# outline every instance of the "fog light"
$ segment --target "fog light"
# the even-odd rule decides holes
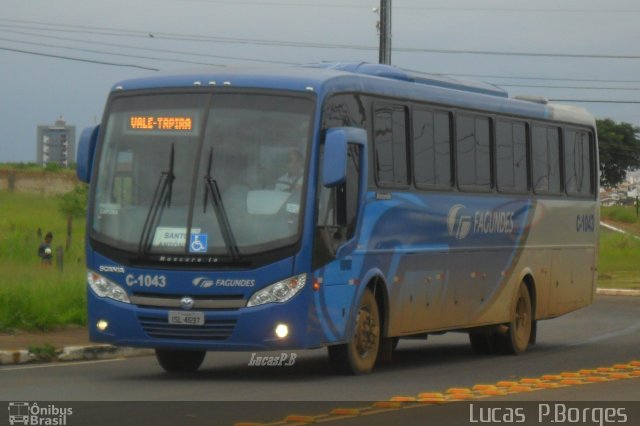
[[[109,324],[108,321],[104,320],[99,320],[96,325],[97,329],[100,331],[105,331],[108,327]]]
[[[285,324],[278,324],[275,329],[275,333],[277,337],[282,339],[286,337],[287,337],[288,333],[289,333],[288,326]]]

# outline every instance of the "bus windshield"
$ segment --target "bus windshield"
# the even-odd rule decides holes
[[[91,228],[94,239],[115,248],[140,254],[238,256],[258,253],[296,243],[301,228],[299,219],[303,209],[301,190],[304,186],[313,106],[312,98],[259,93],[187,94],[165,93],[117,97],[111,102],[100,151]]]

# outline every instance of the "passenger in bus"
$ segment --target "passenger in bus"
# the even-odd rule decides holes
[[[278,191],[291,192],[301,189],[302,181],[302,171],[303,167],[302,162],[302,156],[298,150],[292,150],[288,152],[287,163],[287,172],[278,179],[274,189]]]

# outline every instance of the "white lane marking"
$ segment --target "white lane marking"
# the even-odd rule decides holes
[[[640,323],[632,325],[623,329],[610,332],[596,336],[594,336],[578,342],[568,344],[565,346],[570,347],[588,344],[593,343],[597,343],[602,341],[611,339],[622,336],[636,333],[640,328]]]
[[[601,221],[600,225],[606,228],[615,232],[631,236],[632,237],[640,240],[640,237],[637,236],[621,229]]]
[[[102,363],[122,361],[127,358],[114,358],[116,359],[87,361],[71,362],[48,364],[37,365],[17,367],[0,368],[0,372],[22,370],[44,368],[51,368],[73,366],[82,365],[86,365]]]

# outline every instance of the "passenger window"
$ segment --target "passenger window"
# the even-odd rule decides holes
[[[456,154],[457,162],[458,182],[461,189],[466,189],[480,191],[486,191],[491,190],[490,138],[491,140],[490,127],[490,119],[487,117],[474,116],[459,114],[456,125],[457,135]]]
[[[526,123],[522,122],[502,120],[498,120],[496,126],[496,175],[498,190],[502,192],[526,192],[528,188],[526,133]]]
[[[564,146],[565,176],[566,187],[568,195],[587,196],[592,194],[591,155],[590,138],[587,132],[568,128],[565,132]]]
[[[557,127],[550,127],[539,125],[534,125],[532,135],[533,186],[536,193],[548,193],[557,194],[562,192],[562,186],[560,168],[560,139],[559,135],[560,129]]]
[[[382,186],[406,186],[408,182],[407,159],[407,113],[405,107],[397,105],[379,103],[375,105],[374,136],[375,160],[375,167],[378,183]]]
[[[423,186],[448,187],[452,186],[451,161],[451,135],[450,124],[451,118],[449,113],[445,112],[432,111],[418,108],[413,111],[413,138],[414,172],[415,182],[418,187]]]

